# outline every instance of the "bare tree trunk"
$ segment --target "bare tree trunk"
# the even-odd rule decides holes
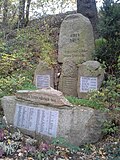
[[[29,21],[29,12],[31,1],[32,0],[27,0],[26,13],[26,25],[25,23],[26,27]]]
[[[96,4],[95,0],[77,0],[77,12],[82,14],[88,18],[89,18],[90,22],[91,21],[93,28],[94,33],[94,37],[97,38],[98,37],[97,28],[98,17],[97,12]]]
[[[20,28],[24,27],[25,23],[25,0],[19,0],[19,10],[18,23],[18,28]]]
[[[0,0],[0,15],[2,12],[2,0]]]
[[[7,17],[8,11],[8,0],[4,0],[3,3],[3,26],[6,27],[8,23],[8,15]]]

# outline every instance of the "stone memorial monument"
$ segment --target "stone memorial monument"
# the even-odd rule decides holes
[[[98,61],[87,61],[79,65],[78,74],[78,81],[77,85],[78,95],[79,98],[86,98],[89,92],[93,90],[98,90],[100,87],[104,79],[104,69],[103,69]]]
[[[97,111],[91,108],[79,106],[74,106],[70,103],[68,101],[63,95],[60,91],[55,90],[51,88],[52,89],[41,89],[34,91],[26,91],[28,90],[18,91],[15,96],[6,96],[1,99],[1,103],[4,111],[4,114],[8,123],[13,125],[13,126],[18,128],[25,134],[33,136],[36,138],[44,138],[45,140],[49,140],[49,141],[56,137],[63,137],[71,143],[78,146],[87,143],[93,143],[97,141],[98,141],[102,134],[101,129],[102,124],[106,120],[106,116],[104,112]]]
[[[48,65],[46,62],[42,61],[41,60],[37,66],[36,71],[35,69],[34,79],[34,83],[36,87],[36,88],[40,89],[41,88],[48,88],[53,87],[54,89],[54,71],[52,67],[53,66]]]
[[[78,13],[79,14],[76,14],[68,15],[63,21],[61,25],[59,38],[58,51],[58,61],[59,63],[63,63],[63,59],[66,57],[67,58],[72,58],[75,63],[75,64],[79,64],[86,61],[91,59],[92,57],[91,55],[94,50],[94,39],[92,26],[88,18],[84,17],[83,15]]]
[[[58,62],[62,64],[62,70],[60,78],[59,85],[58,89],[63,92],[64,95],[72,96],[77,97],[78,95],[77,90],[78,70],[78,65],[88,60],[91,60],[92,58],[92,52],[94,52],[94,38],[93,33],[92,26],[88,18],[87,18],[80,14],[71,14],[73,15],[68,15],[64,20],[61,25],[60,32],[59,40],[58,57]]]
[[[78,146],[87,143],[92,143],[97,142],[102,135],[102,131],[101,128],[104,121],[106,121],[106,117],[105,113],[98,111],[88,107],[77,106],[73,106],[63,95],[78,96],[82,98],[86,97],[87,92],[92,89],[98,89],[103,79],[104,75],[102,68],[100,66],[99,62],[91,61],[91,54],[94,50],[94,42],[92,28],[90,21],[86,18],[80,14],[74,14],[66,17],[62,24],[60,32],[58,58],[59,63],[62,64],[62,70],[60,78],[59,87],[61,91],[58,91],[52,88],[54,85],[54,74],[52,66],[49,66],[46,62],[40,61],[40,62],[36,69],[34,77],[34,83],[38,89],[30,91],[28,90],[22,90],[17,92],[15,96],[6,96],[1,99],[1,103],[4,111],[4,114],[9,124],[11,124],[20,129],[23,133],[39,138],[43,137],[44,139],[51,140],[56,137],[63,137],[71,143]]]

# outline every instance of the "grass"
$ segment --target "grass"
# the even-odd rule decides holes
[[[100,110],[105,109],[104,105],[98,102],[92,100],[86,99],[82,99],[75,97],[67,96],[66,99],[67,97],[68,101],[74,105],[79,105],[89,107],[96,109],[102,109]]]

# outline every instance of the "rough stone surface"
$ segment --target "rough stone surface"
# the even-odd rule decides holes
[[[86,98],[88,94],[89,93],[84,93],[80,91],[80,84],[81,86],[80,82],[80,78],[83,77],[96,77],[97,79],[97,89],[99,89],[104,79],[104,71],[105,73],[104,69],[103,69],[98,61],[87,61],[79,65],[78,72],[78,81],[77,85],[78,95],[79,98]]]
[[[32,91],[26,90],[21,90],[16,93],[16,97],[19,99],[30,101],[33,103],[37,104],[41,104],[53,106],[59,107],[66,106],[72,106],[70,102],[69,104],[69,101],[63,96],[62,92],[56,90],[52,88],[48,89],[41,89]]]
[[[75,63],[72,58],[64,58],[62,68],[62,74],[63,76],[72,77],[77,77],[78,71],[77,65]]]
[[[59,90],[63,92],[64,95],[68,96],[72,96],[77,97],[77,77],[69,77],[61,76],[59,83]]]
[[[14,120],[14,116],[16,104],[15,96],[3,96],[5,97],[1,98],[1,103],[4,113],[5,116],[7,120],[8,123],[9,121],[9,124],[13,124]]]
[[[2,104],[4,111],[4,112],[9,123],[11,122],[13,124],[15,112],[16,103],[24,104],[25,105],[30,107],[49,109],[47,110],[58,111],[59,113],[58,123],[57,130],[57,137],[63,137],[71,143],[75,145],[81,145],[87,143],[93,143],[97,141],[98,141],[101,136],[101,129],[102,123],[106,120],[106,116],[105,113],[86,107],[79,106],[69,107],[57,108],[49,106],[47,106],[39,104],[39,105],[31,103],[30,101],[16,100],[15,97],[6,97],[2,98]],[[29,132],[28,130],[24,129],[21,130],[25,133],[33,136],[33,135],[39,138],[40,137],[46,138],[50,140],[52,139],[51,137],[40,134],[38,135],[37,133],[33,132]],[[12,111],[12,112],[9,111],[13,110]],[[9,116],[10,113],[10,118]]]
[[[50,87],[53,87],[54,89],[54,71],[52,67],[53,66],[48,65],[46,62],[40,61],[38,65],[37,66],[36,71],[35,69],[34,79],[34,83],[38,89],[37,84],[37,78],[36,80],[37,76],[38,75],[49,75],[50,77]]]
[[[94,40],[92,26],[88,18],[85,17],[81,14],[71,14],[73,15],[68,15],[64,20],[61,25],[59,38],[58,51],[58,62],[63,63],[63,59],[66,57],[68,58],[72,58],[75,63],[75,64],[79,64],[86,61],[91,59],[91,54],[94,50]]]
[[[75,96],[76,98],[77,94],[77,85],[78,71],[77,66],[74,61],[70,58],[64,58],[62,68],[62,73],[60,77],[59,84],[59,90],[63,92],[64,95],[73,96]]]

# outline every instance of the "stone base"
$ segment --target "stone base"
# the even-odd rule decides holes
[[[56,137],[62,137],[69,141],[71,143],[78,146],[87,143],[94,143],[98,141],[101,137],[102,136],[101,131],[101,127],[103,123],[106,119],[106,117],[105,113],[95,110],[91,108],[79,106],[68,107],[64,106],[60,108],[56,107],[47,106],[43,105],[39,105],[35,104],[35,105],[28,101],[21,100],[17,100],[15,96],[6,96],[2,98],[2,106],[4,111],[4,115],[5,115],[8,122],[8,123],[13,125],[14,123],[14,118],[16,106],[16,103],[19,103],[29,107],[33,107],[38,108],[54,111],[58,111],[59,114],[58,119],[57,132]],[[25,129],[22,129],[20,130],[24,132],[22,133],[28,134],[32,136],[35,136],[35,138],[40,137],[46,138],[50,140],[54,138],[53,137],[45,136],[47,135],[37,134],[36,131],[32,132]]]

